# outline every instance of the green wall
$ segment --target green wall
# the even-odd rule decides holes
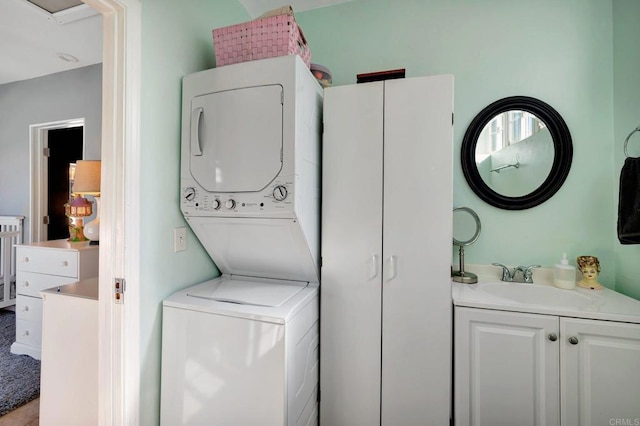
[[[141,304],[140,308],[141,381],[140,408],[142,425],[159,425],[160,364],[162,300],[179,289],[202,282],[218,275],[218,271],[194,235],[188,230],[187,252],[173,253],[173,228],[186,225],[179,207],[179,173],[181,113],[181,80],[182,76],[215,66],[211,28],[248,20],[248,14],[236,0],[221,1],[192,0],[187,2],[168,0],[154,0],[143,4],[142,35],[141,143],[141,207],[142,227],[140,231],[141,249]]]
[[[615,181],[614,189],[615,199],[614,208],[617,209],[619,174],[624,162],[623,142],[631,131],[640,125],[640,55],[638,51],[640,44],[640,32],[638,28],[638,20],[640,16],[640,1],[634,0],[613,0],[614,31],[614,137],[612,149],[615,155],[614,160],[613,173]],[[616,237],[614,243],[616,266],[616,290],[634,297],[640,300],[640,280],[638,276],[638,263],[640,259],[640,245],[620,245]],[[629,154],[636,157],[640,156],[640,133],[636,133],[629,141]]]
[[[610,0],[543,0],[532,2],[496,0],[405,0],[397,2],[370,0],[357,1],[296,14],[312,50],[312,61],[326,66],[332,71],[336,85],[355,83],[356,73],[406,67],[408,77],[449,72],[455,76],[454,189],[454,205],[472,207],[484,223],[479,241],[465,252],[467,263],[540,264],[551,267],[565,251],[572,258],[584,254],[594,254],[601,260],[603,284],[613,288],[615,272],[612,235],[615,231],[613,176],[613,79],[612,8]],[[539,207],[517,212],[496,209],[481,201],[469,188],[462,174],[459,155],[462,138],[469,123],[482,108],[495,100],[512,95],[524,95],[538,98],[553,106],[565,119],[572,135],[574,147],[573,165],[565,184],[553,198]]]
[[[624,272],[625,281],[617,286],[626,293],[638,295],[640,287],[631,267],[639,252],[636,247],[620,247],[616,239],[617,174],[622,160],[620,135],[638,124],[638,86],[637,30],[632,41],[615,43],[616,77],[627,76],[616,88],[616,96],[632,86],[634,91],[624,103],[616,99],[616,113],[627,110],[626,103],[634,103],[636,113],[623,123],[614,122],[614,16],[625,22],[615,33],[634,30],[629,10],[638,16],[637,0],[540,0],[533,2],[498,0],[355,0],[347,3],[295,14],[305,33],[312,51],[313,61],[327,66],[332,71],[335,85],[353,84],[357,73],[406,67],[408,76],[448,73],[455,75],[454,205],[475,208],[483,222],[483,235],[466,253],[468,263],[540,264],[551,267],[565,250],[571,258],[586,253],[600,257],[603,283],[613,288],[616,268]],[[250,19],[238,0],[193,0],[187,1],[157,0],[143,3],[141,171],[142,214],[141,247],[141,420],[143,426],[159,423],[161,301],[174,291],[215,276],[219,273],[191,232],[186,253],[173,253],[173,227],[186,226],[179,208],[180,77],[215,65],[210,30]],[[466,185],[459,163],[460,144],[467,125],[482,108],[496,99],[514,95],[534,96],[550,104],[563,116],[573,136],[574,154],[572,169],[563,188],[548,202],[531,210],[512,212],[496,209],[479,200]],[[619,51],[635,58],[619,59]]]

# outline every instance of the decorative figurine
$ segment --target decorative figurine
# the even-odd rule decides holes
[[[598,258],[594,256],[578,256],[577,261],[578,267],[583,277],[577,284],[580,287],[595,290],[599,290],[604,287],[596,280],[601,269]]]

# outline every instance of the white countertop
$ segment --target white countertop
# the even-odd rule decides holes
[[[589,298],[589,302],[580,306],[558,306],[542,303],[535,304],[515,301],[511,299],[496,296],[486,291],[492,284],[501,283],[500,278],[501,268],[497,267],[481,265],[467,265],[467,271],[478,274],[479,282],[475,284],[464,284],[452,282],[452,295],[454,306],[460,306],[542,314],[557,315],[561,316],[636,323],[640,323],[640,301],[621,294],[606,288],[599,290],[591,290],[577,287],[571,290],[558,289],[551,284],[553,271],[549,268],[543,268],[534,271],[534,284],[510,283],[503,283],[504,285],[517,286],[540,286],[549,287],[560,292],[574,292]]]
[[[42,293],[66,296],[78,297],[87,299],[98,300],[98,276],[80,281],[46,289],[41,292]]]

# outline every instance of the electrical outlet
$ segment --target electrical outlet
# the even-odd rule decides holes
[[[187,250],[187,239],[186,227],[178,227],[174,229],[174,252],[179,252]]]

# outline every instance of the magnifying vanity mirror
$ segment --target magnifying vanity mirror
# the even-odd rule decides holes
[[[452,280],[456,282],[472,284],[478,281],[477,275],[465,271],[464,264],[464,247],[468,246],[476,242],[479,237],[481,230],[481,223],[479,218],[475,211],[467,207],[459,207],[453,209],[453,244],[459,247],[459,271],[452,271]]]
[[[471,188],[482,200],[496,207],[509,210],[522,210],[536,206],[546,201],[558,191],[568,175],[572,160],[572,142],[570,133],[566,124],[558,112],[546,103],[532,97],[516,96],[499,100],[486,107],[476,116],[467,129],[462,144],[461,159],[464,176]]]

